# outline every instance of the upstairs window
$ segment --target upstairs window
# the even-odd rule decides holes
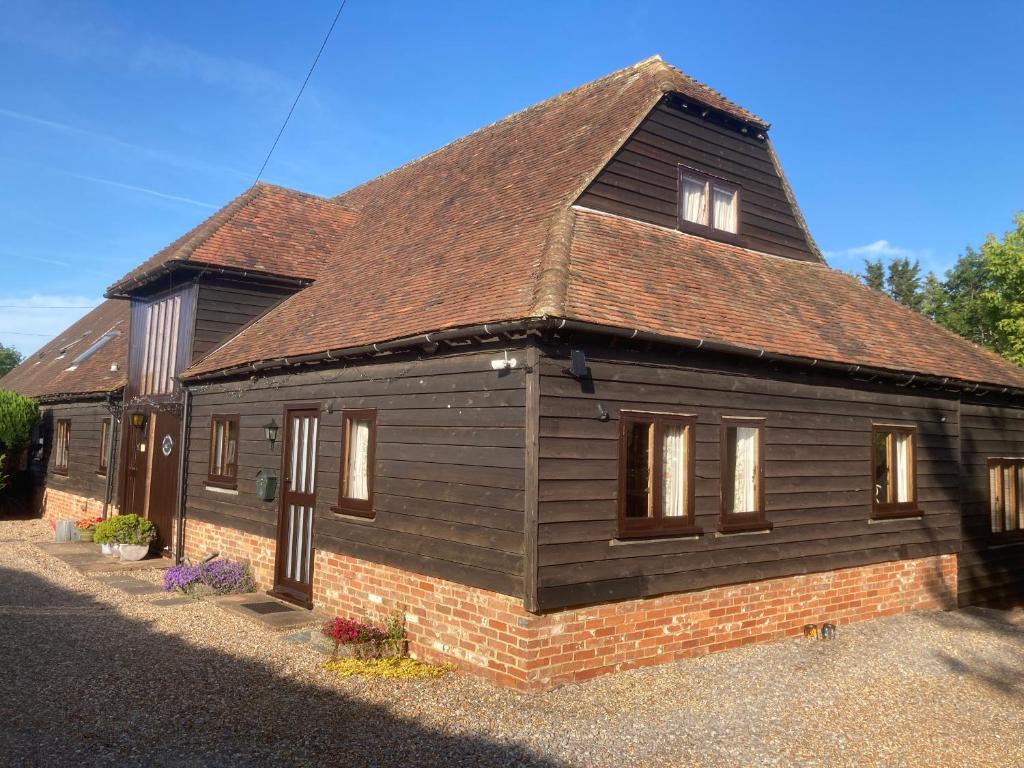
[[[106,475],[108,468],[108,461],[111,444],[111,435],[112,421],[109,417],[100,421],[100,436],[99,455],[98,474],[102,475]]]
[[[139,395],[160,395],[172,393],[175,387],[175,378],[178,362],[178,348],[182,317],[182,295],[178,293],[161,300],[154,301],[141,308],[142,315],[143,345],[137,351],[141,358],[139,385]]]
[[[990,458],[988,462],[991,527],[992,532],[1007,532],[1024,531],[1024,458]]]
[[[339,484],[339,500],[335,511],[367,517],[373,517],[373,492],[376,436],[376,409],[342,411],[342,457]]]
[[[872,435],[872,460],[874,484],[873,491],[873,512],[875,517],[890,517],[913,516],[918,515],[916,488],[916,453],[914,443],[915,428],[900,426],[874,425]]]
[[[694,513],[695,417],[664,414],[623,413],[620,420],[619,499],[619,536],[624,537],[696,533]]]
[[[211,425],[211,440],[208,475],[208,484],[232,489],[237,487],[237,462],[239,431],[238,415],[213,415]]]
[[[765,501],[763,463],[763,418],[724,417],[722,421],[720,437],[721,447],[721,523],[723,531],[765,530],[771,527],[765,516]]]
[[[54,453],[54,471],[61,474],[67,474],[70,448],[70,436],[71,422],[67,419],[60,419],[56,421],[55,430]]]
[[[679,171],[679,211],[680,225],[683,229],[712,231],[720,233],[734,234],[738,233],[739,203],[739,191],[737,187],[717,178],[680,166]]]

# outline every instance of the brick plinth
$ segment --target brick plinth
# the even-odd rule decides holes
[[[49,486],[44,491],[41,508],[42,517],[47,520],[66,519],[79,519],[87,517],[101,517],[103,510],[103,499],[96,499],[82,496]],[[112,505],[108,510],[108,514],[116,514],[117,510]]]
[[[320,550],[315,557],[313,598],[316,608],[340,615],[381,620],[400,610],[405,616],[413,656],[452,663],[506,686],[524,690],[542,690],[612,672],[646,666],[801,634],[804,624],[828,622],[842,625],[915,610],[941,610],[956,607],[956,555],[893,562],[534,615],[525,611],[517,598]],[[250,560],[262,590],[272,586],[274,541],[190,519],[186,526],[186,556],[196,558],[216,549],[224,556]]]

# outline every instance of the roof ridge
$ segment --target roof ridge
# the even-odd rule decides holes
[[[649,65],[664,63],[660,55],[656,54],[643,60],[616,70],[596,79],[578,85],[535,103],[478,128],[428,152],[356,185],[335,196],[332,200],[339,201],[356,191],[415,165],[450,148],[457,146],[482,133],[534,111],[546,107],[555,101],[569,97],[604,84],[613,79],[641,69]]]
[[[714,100],[718,100],[729,107],[738,115],[745,116],[746,120],[756,123],[766,130],[770,128],[770,123],[743,106],[728,98],[714,88],[684,72],[676,67],[663,60],[659,55],[650,59],[651,63],[657,63],[662,73],[675,77],[681,77],[700,92],[706,93]],[[664,92],[675,91],[674,83],[659,77],[659,84]],[[699,95],[688,94],[693,98],[700,100]],[[714,107],[713,102],[708,105]]]

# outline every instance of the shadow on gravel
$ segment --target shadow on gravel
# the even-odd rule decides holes
[[[395,713],[349,696],[285,679],[262,664],[191,644],[179,638],[152,630],[145,622],[131,620],[85,595],[61,589],[28,572],[0,568],[0,760],[4,765],[231,766],[239,765],[450,766],[552,766],[557,764],[515,745],[443,733],[400,717],[402,686],[396,686]]]
[[[967,608],[951,613],[937,613],[932,615],[933,621],[947,628],[953,627],[970,632],[984,633],[992,640],[976,646],[967,646],[957,655],[941,651],[934,655],[950,672],[962,677],[972,677],[992,689],[1008,695],[1016,695],[1024,691],[1024,622],[1004,611],[985,608]]]

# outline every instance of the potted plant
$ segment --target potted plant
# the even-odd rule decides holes
[[[109,556],[116,554],[116,545],[113,539],[113,535],[116,525],[117,515],[97,524],[93,533],[93,541],[99,545],[101,554]]]
[[[113,537],[118,546],[118,554],[122,560],[131,561],[141,560],[147,556],[151,545],[157,536],[156,526],[146,519],[135,515],[118,516],[119,521]]]
[[[101,517],[94,518],[83,518],[75,522],[75,527],[78,532],[79,542],[94,542],[94,533],[97,524],[103,521]]]
[[[337,617],[323,625],[321,631],[332,658],[378,659],[383,658],[400,658],[407,655],[408,647],[403,616],[398,614],[389,619],[385,627],[381,627],[374,624],[344,617]]]

